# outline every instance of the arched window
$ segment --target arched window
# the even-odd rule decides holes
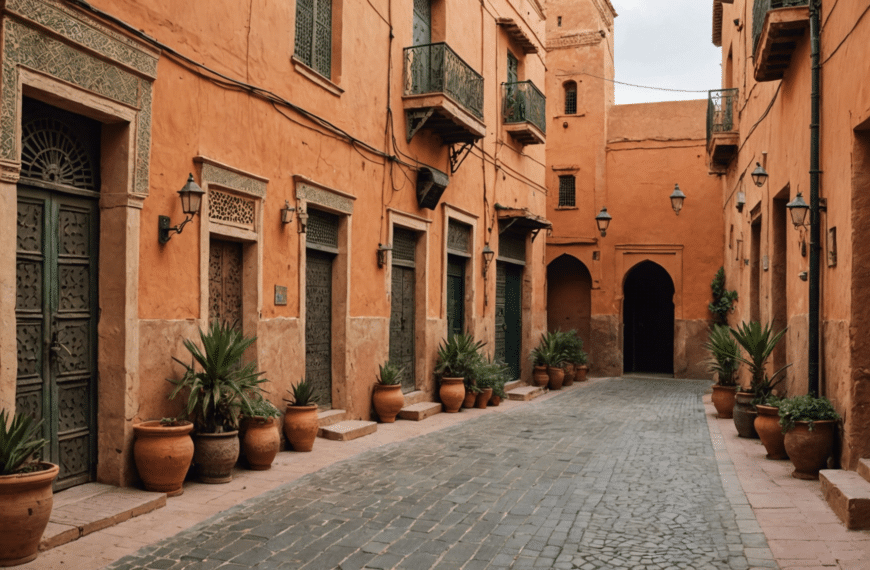
[[[565,101],[564,112],[567,115],[572,115],[577,113],[577,84],[573,81],[564,82],[564,103]]]

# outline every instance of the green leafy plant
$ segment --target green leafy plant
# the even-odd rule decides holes
[[[42,425],[43,420],[35,421],[30,415],[15,414],[10,424],[7,412],[4,408],[0,413],[0,475],[7,475],[34,470],[36,460],[34,456],[46,445],[47,440],[36,437]]]
[[[747,365],[751,374],[751,383],[748,391],[754,394],[753,405],[767,398],[784,377],[784,371],[792,364],[787,364],[768,377],[765,371],[766,361],[788,328],[774,334],[769,323],[763,326],[757,321],[752,321],[748,323],[744,322],[736,329],[729,329],[732,335],[745,352],[747,356],[737,355],[738,360]]]
[[[382,365],[379,365],[379,373],[376,379],[376,382],[381,385],[396,385],[401,383],[404,373],[404,368],[400,367],[389,360]]]
[[[531,351],[530,358],[535,366],[560,367],[567,359],[567,355],[562,345],[562,341],[560,338],[561,333],[557,331],[555,332],[546,332],[541,335],[541,339],[538,346]]]
[[[709,311],[713,314],[715,324],[727,325],[727,314],[734,310],[734,304],[738,299],[738,295],[737,291],[729,290],[725,288],[725,277],[724,268],[720,267],[711,283],[711,287],[713,296],[713,301],[708,306]]]
[[[481,358],[474,371],[474,377],[476,385],[481,389],[492,388],[495,395],[502,395],[504,392],[504,386],[510,370],[507,364],[500,360],[494,359],[490,357]]]
[[[739,368],[741,362],[739,358],[739,345],[727,326],[719,325],[714,325],[708,336],[708,341],[702,346],[711,353],[711,358],[708,362],[709,369],[716,374],[719,386],[736,386],[735,375]]]
[[[482,357],[480,351],[486,343],[480,341],[476,341],[471,333],[463,333],[452,335],[440,344],[437,353],[437,359],[434,371],[439,380],[444,377],[459,378],[466,378],[466,385],[473,376],[475,367]]]
[[[813,431],[815,421],[832,420],[838,420],[842,417],[837,413],[830,401],[824,397],[817,397],[808,394],[782,400],[779,405],[779,421],[783,433],[786,433],[795,427],[795,422],[802,421],[808,422],[808,430]]]
[[[267,399],[262,396],[262,394],[258,394],[258,396],[250,399],[250,404],[247,410],[244,411],[243,415],[250,418],[257,417],[265,418],[280,417],[280,411]]]
[[[564,332],[558,332],[558,347],[565,355],[565,361],[573,363],[578,366],[587,364],[588,360],[588,355],[583,349],[583,342],[574,329]]]
[[[292,406],[307,406],[316,404],[319,400],[319,396],[316,392],[313,384],[303,378],[287,392],[291,394],[292,399],[283,398]]]
[[[250,408],[250,395],[259,393],[261,383],[266,381],[256,369],[255,360],[242,366],[241,359],[243,354],[257,339],[247,337],[229,324],[216,321],[205,331],[200,331],[201,349],[189,339],[184,339],[184,345],[191,354],[192,360],[190,366],[173,357],[175,361],[185,367],[185,372],[180,380],[167,379],[176,386],[168,397],[173,400],[184,390],[187,395],[183,414],[194,422],[196,430],[201,433],[219,433],[238,429],[240,416]]]

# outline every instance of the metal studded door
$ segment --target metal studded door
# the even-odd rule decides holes
[[[496,268],[496,306],[495,325],[496,341],[495,354],[496,358],[503,359],[509,366],[515,378],[520,378],[520,365],[522,322],[521,302],[522,272],[522,266],[499,261]]]
[[[243,247],[241,243],[211,239],[210,244],[209,275],[209,322],[217,320],[241,328],[242,324],[242,273]]]
[[[332,308],[333,262],[338,251],[338,216],[310,208],[306,242],[306,305],[305,328],[306,350],[306,380],[314,386],[321,406],[331,407],[332,403]]]
[[[415,344],[415,260],[416,232],[394,227],[393,238],[391,299],[389,359],[404,369],[402,385],[404,393],[416,389],[414,348]]]
[[[50,442],[43,452],[44,459],[59,464],[60,470],[54,489],[59,490],[91,480],[96,460],[96,390],[97,368],[96,350],[97,300],[97,249],[99,212],[97,201],[72,197],[53,192],[19,186],[17,225],[17,269],[16,312],[18,367],[16,397],[16,410],[44,420],[43,434]]]
[[[447,279],[447,310],[448,336],[463,333],[464,329],[465,279],[465,268],[466,260],[462,257],[448,254]]]

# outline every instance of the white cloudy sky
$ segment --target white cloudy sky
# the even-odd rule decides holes
[[[713,0],[611,0],[618,15],[615,21],[615,79],[621,82],[672,89],[693,90],[716,89],[720,87],[721,67],[721,49],[713,45],[711,40]],[[706,99],[707,93],[685,93],[637,88],[616,84],[616,104],[623,104],[689,99]]]

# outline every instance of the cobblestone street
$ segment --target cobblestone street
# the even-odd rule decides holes
[[[618,378],[520,407],[510,413],[486,415],[444,430],[370,451],[326,468],[224,512],[168,540],[143,549],[110,566],[115,569],[332,569],[439,568],[443,569],[560,568],[569,569],[776,568],[763,532],[740,532],[736,513],[723,488],[701,399],[710,381]]]

